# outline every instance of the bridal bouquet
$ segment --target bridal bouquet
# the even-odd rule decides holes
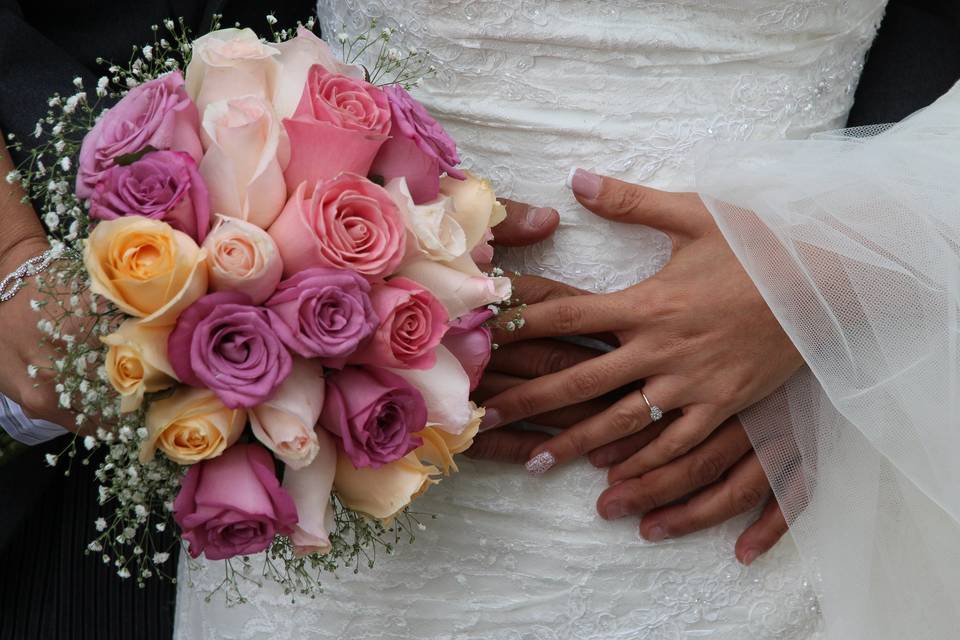
[[[94,457],[83,450],[107,449],[97,472],[101,503],[113,509],[88,549],[140,581],[161,572],[170,554],[154,540],[172,518],[190,555],[227,560],[269,550],[265,573],[294,591],[309,592],[321,571],[358,563],[422,524],[406,509],[413,500],[457,466],[452,457],[470,446],[484,412],[467,399],[491,353],[488,322],[510,293],[510,279],[481,272],[476,261],[489,262],[490,229],[506,215],[487,182],[460,170],[455,143],[408,91],[422,54],[390,49],[390,30],[338,37],[340,57],[306,25],[262,39],[249,29],[217,29],[193,41],[182,25],[169,20],[153,44],[139,49],[127,69],[114,65],[96,87],[97,98],[119,98],[108,110],[87,97],[78,78],[76,95],[53,98],[27,165],[13,176],[39,204],[60,258],[42,280],[39,323],[56,354],[49,371],[63,407],[76,411],[78,426],[96,420],[97,428],[64,454],[88,464]],[[379,43],[380,53],[372,70],[352,63]]]

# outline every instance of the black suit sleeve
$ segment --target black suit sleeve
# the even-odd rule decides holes
[[[856,126],[897,122],[919,109],[930,104],[949,90],[960,78],[960,0],[891,0],[877,37],[870,51],[856,94],[855,102],[848,121],[848,126]]]

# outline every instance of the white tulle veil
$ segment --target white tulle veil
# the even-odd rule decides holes
[[[698,164],[698,189],[733,249],[809,365],[775,395],[741,415],[791,524],[791,531],[815,577],[829,639],[938,639],[960,637],[960,276],[960,85],[933,105],[895,126],[843,131],[806,140],[717,145],[705,150]]]

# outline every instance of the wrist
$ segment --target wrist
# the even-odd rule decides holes
[[[45,235],[29,234],[15,239],[8,243],[6,242],[0,245],[0,280],[15,271],[18,267],[31,258],[40,255],[51,247]]]

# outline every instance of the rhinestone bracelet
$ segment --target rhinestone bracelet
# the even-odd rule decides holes
[[[39,255],[29,259],[21,265],[13,272],[0,281],[0,302],[5,302],[13,298],[25,284],[25,279],[38,274],[48,268],[53,261],[60,255],[61,251],[51,248]]]

